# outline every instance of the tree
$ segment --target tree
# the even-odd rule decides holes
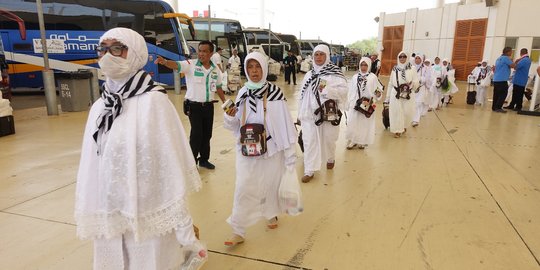
[[[362,55],[367,53],[371,54],[377,51],[377,37],[373,37],[371,38],[357,41],[347,46],[349,49],[353,49],[359,51]]]

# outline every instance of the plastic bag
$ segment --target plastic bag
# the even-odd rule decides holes
[[[279,188],[279,204],[282,211],[292,216],[300,215],[303,211],[302,196],[300,186],[296,172],[296,170],[293,166],[293,168],[287,168],[285,173],[282,177]]]

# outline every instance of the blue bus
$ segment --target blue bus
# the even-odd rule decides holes
[[[115,27],[124,27],[133,29],[144,36],[148,46],[149,60],[145,68],[153,77],[155,81],[172,86],[174,82],[172,70],[154,64],[153,59],[160,55],[167,59],[176,60],[183,60],[189,52],[182,29],[186,28],[194,34],[194,29],[190,18],[183,14],[175,13],[169,4],[160,0],[48,0],[43,3],[44,20],[46,32],[47,44],[51,69],[63,71],[73,71],[90,66],[98,68],[96,49],[100,36],[106,31]],[[0,10],[7,11],[21,18],[26,28],[26,40],[21,38],[18,22],[0,17],[0,36],[3,42],[4,52],[9,68],[10,82],[12,89],[22,88],[43,89],[43,82],[41,73],[43,62],[36,3],[32,1],[22,0],[0,0]]]

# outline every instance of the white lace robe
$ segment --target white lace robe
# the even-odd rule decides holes
[[[193,233],[192,222],[185,200],[185,194],[200,189],[201,183],[185,132],[174,107],[165,94],[158,92],[149,92],[123,101],[123,111],[115,120],[109,132],[103,134],[101,155],[97,156],[97,147],[91,135],[96,129],[96,122],[104,107],[102,99],[97,100],[90,110],[83,141],[80,164],[77,180],[75,215],[78,236],[83,239],[93,239],[95,244],[94,269],[132,269],[134,265],[139,269],[150,270],[177,267],[183,260],[180,253],[170,251],[179,250],[180,245],[190,245],[196,240]]]

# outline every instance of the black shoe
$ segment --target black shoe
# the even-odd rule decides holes
[[[507,111],[502,109],[498,109],[493,112],[506,113],[507,113]]]
[[[521,108],[515,108],[511,110],[518,112],[522,110]]]
[[[513,109],[513,106],[506,106],[504,107],[502,108],[504,109]]]
[[[215,169],[215,165],[214,165],[208,161],[199,161],[199,167],[203,167],[210,170],[214,170]]]

